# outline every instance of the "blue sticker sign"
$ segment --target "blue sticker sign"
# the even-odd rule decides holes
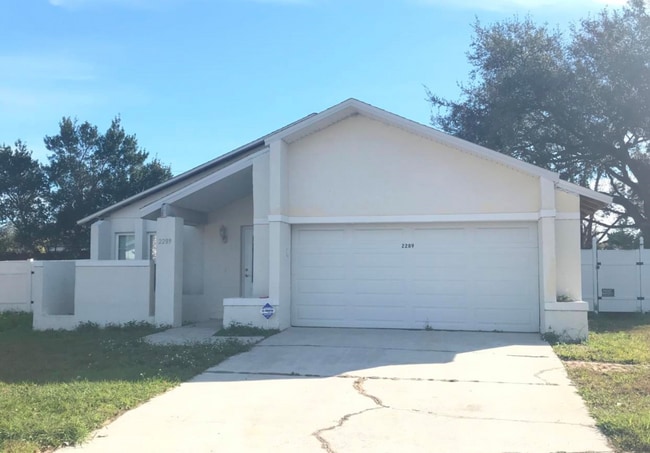
[[[275,313],[275,309],[271,304],[267,303],[260,309],[260,313],[267,319],[271,318],[274,314]]]

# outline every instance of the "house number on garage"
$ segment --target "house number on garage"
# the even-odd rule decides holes
[[[172,243],[172,239],[170,238],[158,238],[157,240],[157,244],[160,245],[168,245]]]
[[[401,249],[407,249],[414,248],[414,243],[402,243]]]

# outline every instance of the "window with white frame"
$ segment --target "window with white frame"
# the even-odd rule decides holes
[[[116,247],[117,245],[116,255],[118,260],[135,260],[135,235],[132,233],[121,233],[117,234]]]
[[[151,260],[156,261],[157,250],[156,243],[156,234],[155,232],[152,232],[148,233],[148,244],[147,255],[146,259],[150,259]]]

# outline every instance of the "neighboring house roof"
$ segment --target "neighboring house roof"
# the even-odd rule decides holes
[[[169,180],[86,217],[77,223],[82,224],[104,217],[121,208],[209,170],[224,167],[266,146],[273,141],[280,140],[291,143],[351,116],[360,114],[365,116],[405,130],[445,145],[479,157],[491,160],[519,171],[554,181],[560,189],[580,196],[582,213],[587,214],[603,207],[612,202],[612,197],[560,179],[559,174],[448,134],[355,99],[351,98],[319,113],[314,113],[214,159],[179,175]]]

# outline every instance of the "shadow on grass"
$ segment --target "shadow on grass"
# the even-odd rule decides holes
[[[650,313],[601,313],[597,314],[593,313],[589,313],[589,331],[600,333],[636,330],[638,329],[650,331]]]

